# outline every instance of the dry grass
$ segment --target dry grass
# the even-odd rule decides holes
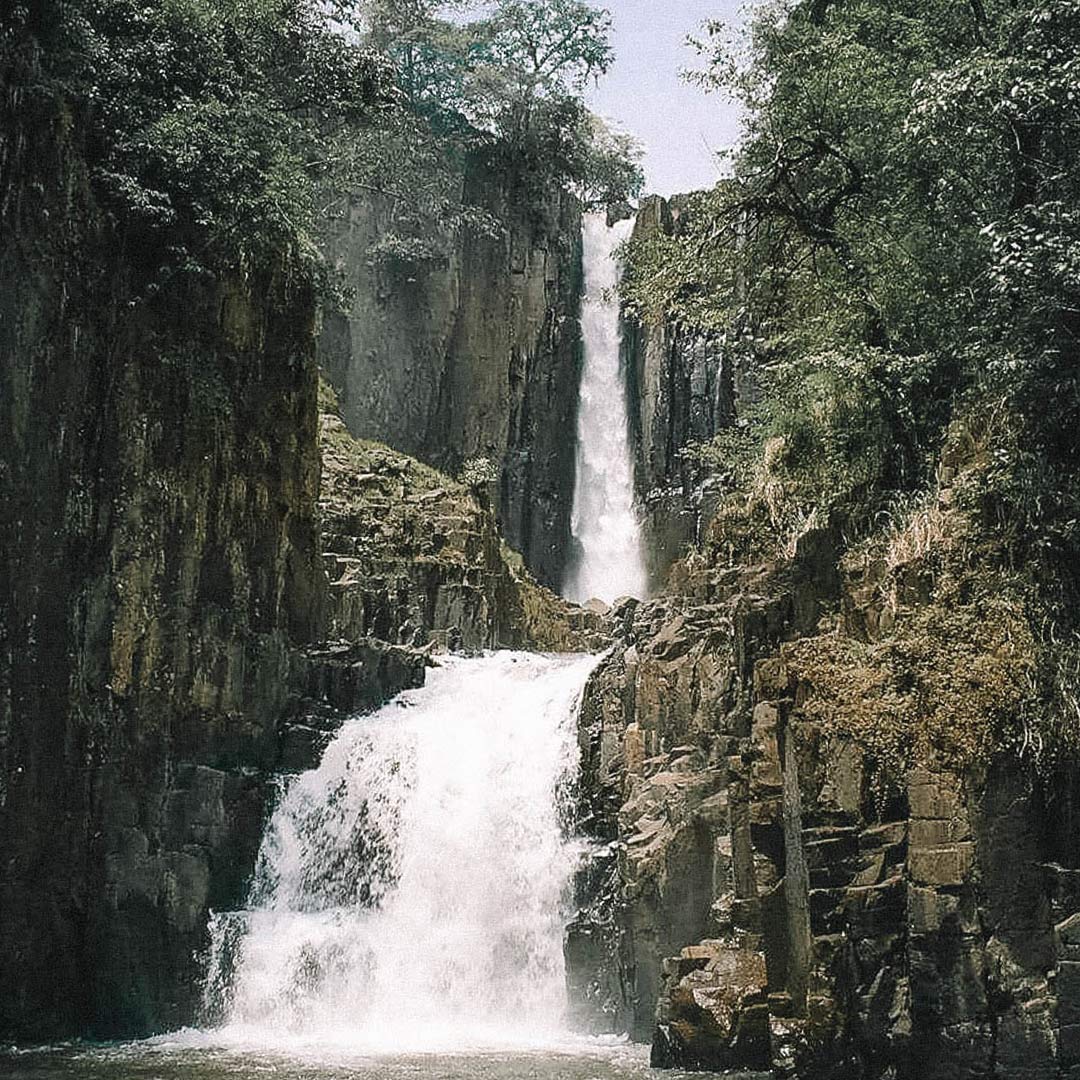
[[[835,632],[785,646],[785,658],[800,683],[800,705],[804,715],[830,732],[850,738],[876,760],[885,774],[899,779],[914,762],[937,759],[960,769],[987,760],[996,752],[1016,747],[1023,739],[1026,718],[1031,716],[1035,694],[1036,643],[1022,606],[1005,581],[992,576],[959,578],[944,573],[931,603],[900,620],[890,638],[869,644]]]
[[[955,515],[944,508],[936,491],[919,504],[913,505],[906,514],[894,520],[885,537],[884,563],[888,572],[892,573],[904,566],[926,559],[932,555],[950,550],[954,542]]]
[[[1022,733],[1021,750],[1049,764],[1060,758],[1080,756],[1080,632],[1074,630],[1061,634],[1049,619],[1041,632],[1041,689],[1049,707],[1030,718]]]
[[[809,533],[821,526],[823,516],[816,506],[807,511],[802,509],[795,510],[794,519],[788,526],[785,533],[781,536],[779,544],[779,554],[782,559],[789,561],[794,559],[798,553],[798,545],[800,540]]]

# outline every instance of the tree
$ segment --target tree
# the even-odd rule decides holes
[[[982,494],[984,511],[1010,539],[1018,564],[1028,559],[1057,591],[1080,558],[1080,164],[1080,2],[1076,0],[975,0],[958,6],[938,0],[798,0],[760,8],[745,42],[733,48],[715,24],[701,45],[709,65],[700,82],[741,99],[747,119],[730,180],[691,201],[672,236],[648,236],[632,250],[626,300],[642,317],[676,319],[708,328],[748,355],[778,401],[761,434],[818,431],[803,447],[836,446],[812,389],[825,379],[856,381],[877,398],[895,463],[858,496],[871,511],[889,487],[911,488],[927,480],[934,447],[957,414],[983,410],[997,417]],[[1059,608],[1047,625],[1073,619]]]
[[[471,109],[469,83],[473,69],[491,60],[482,22],[467,18],[477,5],[477,0],[442,2],[438,0],[364,0],[357,6],[341,0],[338,11],[371,47],[389,59],[404,101],[414,113],[425,115],[449,130],[458,128]]]
[[[449,4],[426,0],[367,0],[354,10],[353,21],[367,43],[385,55],[397,73],[398,86],[412,116],[423,118],[443,150],[451,173],[466,156],[484,159],[511,178],[521,199],[533,206],[554,186],[570,186],[587,201],[624,199],[640,190],[641,180],[637,149],[628,138],[608,132],[585,108],[581,92],[589,79],[605,73],[612,61],[609,13],[579,0],[499,0],[491,6],[467,0]],[[425,146],[425,135],[414,127],[407,144]]]
[[[318,6],[299,0],[164,0],[160,2],[72,0],[45,3],[16,10],[17,24],[9,24],[4,46],[13,53],[34,41],[40,62],[21,71],[40,93],[51,94],[86,120],[86,154],[97,199],[113,219],[117,239],[152,290],[179,272],[214,272],[271,257],[287,257],[313,275],[318,275],[316,191],[346,156],[334,150],[344,134],[388,107],[390,87],[385,66],[372,51],[345,40]]]
[[[610,13],[579,0],[498,0],[490,24],[495,60],[521,79],[524,96],[531,97],[538,94],[582,90],[590,79],[605,74],[615,58],[608,39],[612,25]]]

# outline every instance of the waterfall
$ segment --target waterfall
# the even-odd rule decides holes
[[[622,595],[646,596],[648,582],[641,529],[634,503],[634,473],[629,434],[626,385],[620,359],[621,336],[618,299],[613,295],[618,282],[618,265],[614,256],[617,245],[628,237],[634,223],[626,221],[609,228],[603,214],[590,214],[584,219],[583,236],[585,291],[582,307],[584,359],[577,426],[576,478],[571,524],[578,554],[567,584],[566,596],[581,603],[595,597],[609,602]]]
[[[226,1020],[221,1034],[260,1043],[302,1040],[386,1052],[529,1044],[561,1032],[566,1001],[562,945],[569,885],[583,850],[566,832],[567,809],[578,760],[576,717],[582,686],[598,659],[502,652],[479,659],[449,658],[430,674],[426,687],[405,693],[374,714],[353,719],[340,730],[317,768],[292,779],[266,827],[248,911],[214,916],[207,1004]]]

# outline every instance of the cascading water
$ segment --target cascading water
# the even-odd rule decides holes
[[[634,480],[627,408],[626,381],[621,367],[619,305],[613,294],[618,282],[617,246],[630,235],[632,220],[608,227],[604,214],[590,214],[584,219],[583,236],[585,291],[582,308],[584,363],[579,397],[575,488],[571,524],[578,554],[567,584],[566,596],[581,603],[594,597],[609,602],[622,595],[646,596],[648,582],[642,533],[634,502]]]
[[[259,857],[249,911],[215,916],[207,1003],[226,1019],[222,1035],[249,1042],[301,1041],[391,1052],[534,1044],[562,1031],[565,998],[562,940],[568,887],[582,850],[566,833],[566,804],[577,766],[576,714],[582,688],[597,659],[502,652],[480,659],[447,659],[422,688],[402,695],[375,714],[348,722],[329,746],[319,767],[292,780],[268,826]]]

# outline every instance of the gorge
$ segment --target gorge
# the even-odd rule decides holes
[[[610,15],[582,0],[436,5],[43,0],[0,17],[0,1073],[18,1080],[234,1077],[616,1080],[707,1071],[818,1080],[1074,1080],[1080,1073],[1080,492],[1077,242],[1080,23],[1070,0],[1003,5],[793,3],[749,16],[750,48],[732,59],[714,27],[700,41],[701,84],[741,95],[746,123],[729,172],[707,191],[647,196],[631,142],[587,112],[582,89],[611,65]]]

